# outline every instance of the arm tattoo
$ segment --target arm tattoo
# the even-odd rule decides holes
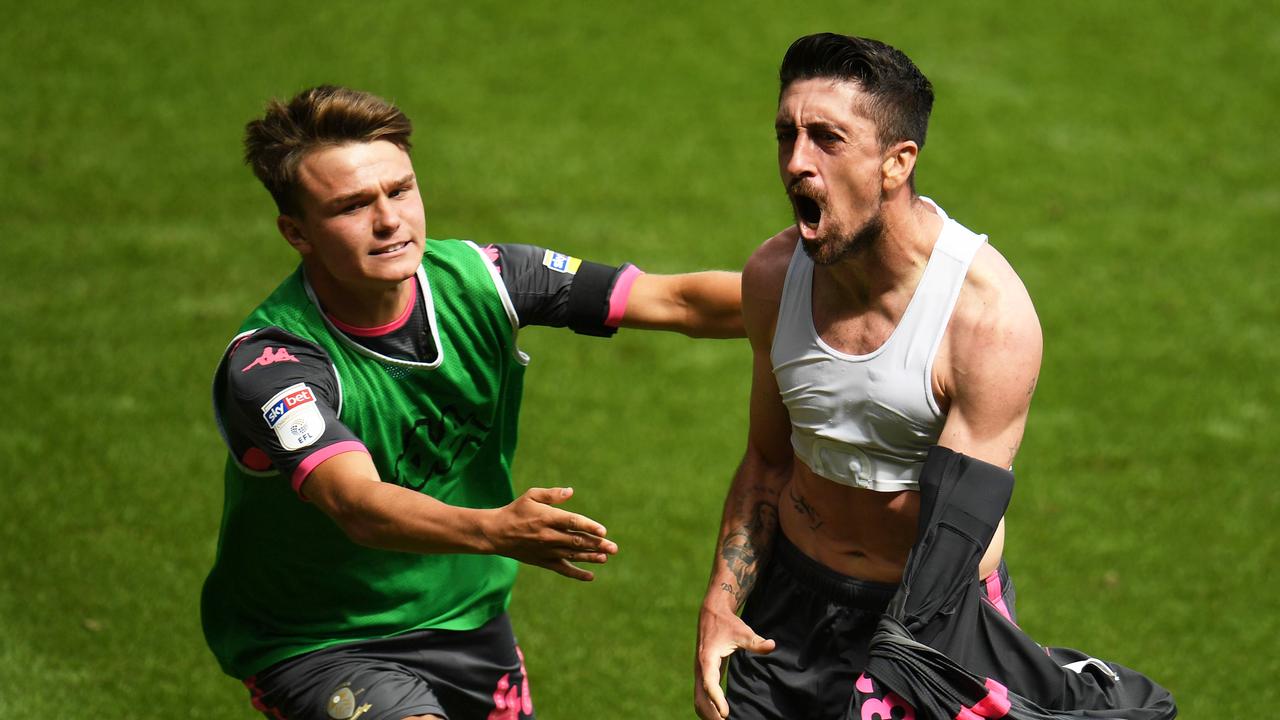
[[[739,604],[744,601],[753,586],[760,567],[760,562],[766,554],[777,526],[777,511],[772,504],[762,501],[756,503],[746,521],[728,532],[721,546],[721,556],[738,584],[736,592],[725,582],[720,587],[732,593]]]
[[[794,508],[808,519],[809,527],[810,530],[815,530],[822,526],[824,522],[821,518],[803,496],[796,492],[793,483],[788,490]]]

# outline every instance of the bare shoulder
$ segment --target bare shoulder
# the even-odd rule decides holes
[[[963,400],[1002,407],[1024,413],[1039,375],[1043,348],[1040,324],[1028,291],[1008,261],[993,246],[983,245],[972,263],[953,312],[935,370],[936,389],[941,397],[952,403]]]
[[[765,241],[752,253],[742,271],[742,291],[744,319],[746,323],[748,336],[755,342],[772,336],[778,308],[789,264],[799,238],[798,230],[793,225]]]
[[[976,255],[967,275],[952,317],[952,328],[962,332],[953,332],[952,350],[966,348],[980,352],[1002,349],[1019,354],[1033,354],[1038,365],[1042,340],[1040,325],[1032,300],[1025,286],[1008,261],[991,245],[983,245]]]
[[[994,464],[1011,465],[1020,444],[1040,370],[1042,351],[1041,329],[1028,291],[1006,259],[995,249],[985,244],[979,251],[967,275],[935,364],[935,390],[949,406],[948,417],[938,443]]]
[[[799,237],[798,230],[793,226],[764,241],[752,254],[743,269],[743,280],[744,294],[748,293],[756,299],[772,299],[775,303],[780,296],[787,269]]]

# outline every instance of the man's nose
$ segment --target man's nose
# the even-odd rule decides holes
[[[783,168],[788,181],[811,176],[816,174],[815,155],[816,146],[804,135],[802,134],[792,142],[785,155]]]
[[[390,199],[383,196],[374,201],[373,208],[373,228],[375,233],[382,235],[394,233],[400,225],[399,215]]]

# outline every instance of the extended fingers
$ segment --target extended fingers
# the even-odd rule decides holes
[[[573,494],[573,488],[567,488],[558,487],[548,488],[539,488],[535,487],[529,489],[525,492],[525,496],[537,502],[544,504],[553,505],[562,503],[568,500]]]
[[[561,544],[567,548],[576,551],[589,551],[610,554],[616,554],[618,550],[617,544],[599,535],[572,530],[564,533]]]
[[[695,709],[699,716],[705,720],[715,720],[719,718],[727,718],[729,711],[727,702],[720,687],[720,671],[721,659],[717,657],[700,658],[700,675],[695,694]]]
[[[593,573],[573,565],[568,559],[562,558],[545,564],[544,567],[570,578],[586,582],[592,581],[595,578]]]
[[[547,518],[546,525],[565,532],[572,532],[604,538],[608,533],[605,526],[586,516],[552,507],[542,508]],[[531,488],[525,492],[525,497],[543,505],[552,506],[566,501],[573,493],[572,488]]]

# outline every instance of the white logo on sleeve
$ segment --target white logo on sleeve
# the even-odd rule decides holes
[[[319,410],[314,393],[305,383],[298,383],[283,390],[262,406],[263,417],[268,426],[275,431],[283,447],[291,452],[315,443],[325,431],[325,421]]]
[[[545,250],[542,264],[552,270],[558,272],[566,274],[576,274],[582,262],[579,258],[573,257],[549,250]]]

